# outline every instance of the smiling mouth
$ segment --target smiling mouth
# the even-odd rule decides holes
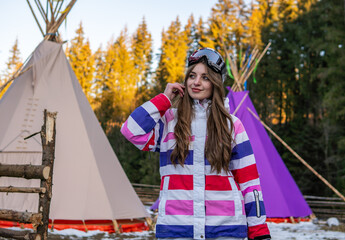
[[[200,92],[201,90],[196,88],[192,88],[192,91],[196,93]]]

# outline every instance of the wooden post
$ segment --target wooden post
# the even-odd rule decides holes
[[[55,144],[56,126],[55,122],[57,113],[51,113],[44,109],[44,124],[41,129],[42,149],[42,165],[46,166],[50,168],[49,177],[46,179],[41,180],[41,184],[40,187],[46,189],[45,193],[40,194],[38,211],[43,214],[42,220],[40,225],[38,225],[37,229],[37,233],[42,236],[42,240],[47,240],[49,220],[50,204],[52,196],[52,191],[53,171],[55,151]]]

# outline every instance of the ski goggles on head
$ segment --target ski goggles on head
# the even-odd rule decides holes
[[[207,65],[214,71],[214,72],[222,74],[224,69],[225,69],[225,63],[222,57],[219,53],[214,50],[210,48],[203,48],[194,52],[188,59],[188,67],[194,64],[199,63],[204,57],[206,60]]]

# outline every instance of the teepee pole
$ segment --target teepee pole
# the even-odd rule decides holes
[[[271,44],[271,42],[269,42],[264,50],[259,57],[257,61],[258,64],[262,58],[267,51],[268,49]],[[252,68],[251,68],[249,72],[243,81],[243,83],[247,80],[255,68],[256,63],[255,63]]]
[[[35,14],[29,1],[30,0],[27,0],[27,2],[32,13],[39,28],[43,36],[45,35],[39,23],[38,19],[37,19]]]
[[[46,13],[43,8],[43,7],[40,2],[41,1],[35,0],[36,5],[38,9],[41,14],[41,15],[43,18],[46,24],[48,23],[48,18]]]
[[[32,65],[28,67],[24,70],[22,71],[18,71],[21,69],[22,69],[23,64],[14,74],[10,79],[1,86],[0,87],[0,92],[1,94],[2,90],[6,88],[6,86],[16,78],[18,77],[27,71],[32,67]]]
[[[247,106],[247,110],[259,121],[260,121],[263,126],[276,138],[292,153],[295,157],[299,160],[311,171],[322,181],[335,193],[344,201],[345,201],[345,197],[324,178],[314,169],[301,157],[284,141],[269,127],[248,107]]]
[[[258,49],[254,49],[253,52],[252,58],[250,60],[249,64],[249,68],[246,67],[241,75],[239,80],[240,84],[242,84],[243,85],[248,77],[249,77],[252,71],[252,69],[251,71],[253,64],[252,66],[253,60],[254,62],[259,52],[259,50]]]
[[[236,108],[234,112],[231,114],[236,115],[237,112],[243,103],[244,101],[247,97],[249,93],[248,91],[242,99],[240,103]]]

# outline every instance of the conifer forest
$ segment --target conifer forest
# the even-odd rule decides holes
[[[219,0],[210,11],[209,15],[196,20],[192,15],[184,25],[177,16],[166,30],[161,31],[161,43],[153,43],[152,35],[144,17],[135,32],[130,32],[124,27],[121,33],[104,46],[100,46],[96,51],[91,50],[90,43],[81,23],[75,33],[75,37],[65,44],[66,54],[87,98],[93,109],[131,183],[159,184],[159,153],[139,151],[120,134],[121,125],[135,108],[159,93],[163,92],[168,82],[183,82],[187,56],[200,47],[212,47],[225,56],[225,47],[238,64],[255,45],[262,51],[270,41],[270,47],[247,82],[246,87],[261,119],[318,172],[341,192],[345,193],[345,4],[344,0]],[[304,195],[325,196],[334,196],[333,192],[328,188],[278,141],[271,136],[273,142],[301,191]],[[20,67],[18,43],[16,41],[9,53],[6,70],[0,74],[0,86]],[[224,86],[232,86],[234,81],[229,75]],[[158,53],[154,53],[153,44],[160,46]]]

